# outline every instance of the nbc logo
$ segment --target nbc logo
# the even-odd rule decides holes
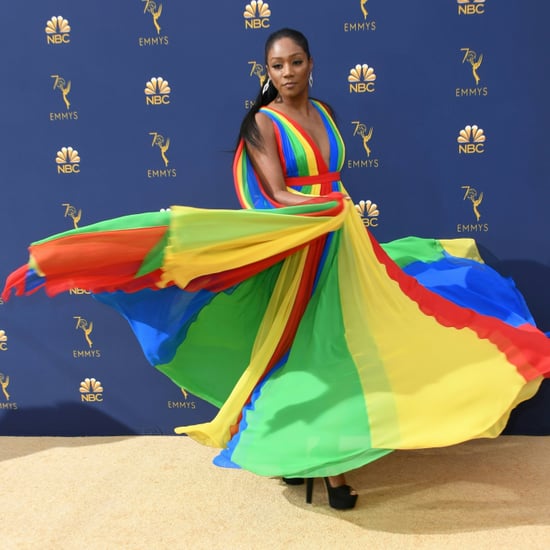
[[[374,69],[366,64],[362,65],[358,64],[351,69],[348,76],[349,88],[350,93],[354,93],[375,92],[374,84],[376,76]]]
[[[57,152],[56,156],[57,170],[58,174],[63,174],[80,173],[80,158],[79,154],[77,150],[70,147],[63,147]]]
[[[7,351],[8,347],[7,342],[8,339],[6,334],[4,330],[0,330],[0,351]]]
[[[485,0],[457,0],[458,10],[458,15],[470,15],[483,14],[485,6]]]
[[[145,88],[146,104],[149,105],[165,105],[170,103],[170,97],[171,89],[167,80],[165,80],[161,77],[152,77],[146,84]]]
[[[246,29],[253,29],[270,28],[270,23],[269,18],[271,14],[271,11],[268,4],[262,0],[254,0],[246,5],[243,15]]]
[[[45,29],[47,41],[48,44],[53,44],[55,45],[70,42],[70,34],[71,28],[68,21],[61,16],[55,16],[47,21]]]
[[[378,222],[379,210],[377,205],[370,200],[360,200],[358,204],[355,204],[355,207],[360,216],[365,227],[378,227]]]
[[[458,144],[458,150],[459,154],[467,154],[478,153],[480,154],[484,152],[484,144],[486,140],[483,129],[480,128],[476,125],[468,125],[463,129],[461,130],[457,139]]]
[[[85,378],[80,384],[79,391],[81,394],[81,402],[103,402],[103,388],[100,381],[99,381],[94,378]]]

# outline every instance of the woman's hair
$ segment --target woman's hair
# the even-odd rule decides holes
[[[244,118],[241,124],[238,140],[243,139],[255,147],[261,148],[261,136],[256,122],[255,117],[261,107],[267,105],[276,98],[278,93],[276,89],[270,81],[268,81],[268,86],[264,94],[262,85],[254,104],[250,109]],[[310,57],[309,45],[305,36],[299,31],[287,28],[284,28],[272,33],[267,39],[265,45],[265,65],[267,69],[267,60],[269,51],[275,42],[283,38],[289,38],[302,48],[309,61]]]

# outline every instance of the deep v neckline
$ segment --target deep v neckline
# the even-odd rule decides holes
[[[320,116],[327,138],[329,147],[328,152],[329,156],[328,161],[324,158],[320,146],[304,128],[303,126],[288,115],[272,107],[266,107],[281,116],[297,130],[308,143],[314,152],[318,167],[320,168],[320,172],[328,172],[332,155],[332,150],[331,143],[323,114],[311,100],[310,103]]]

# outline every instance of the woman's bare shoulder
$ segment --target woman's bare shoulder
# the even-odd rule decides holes
[[[265,113],[260,110],[255,115],[255,120],[259,130],[262,137],[267,136],[273,135],[274,133],[273,127],[273,123],[270,117]]]

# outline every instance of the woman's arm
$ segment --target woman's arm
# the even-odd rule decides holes
[[[280,204],[286,206],[290,206],[302,203],[310,199],[310,196],[299,195],[287,191],[285,183],[283,169],[278,154],[278,149],[273,124],[270,118],[259,111],[255,117],[258,127],[261,139],[261,148],[256,147],[248,142],[246,144],[248,154],[256,172],[267,194],[271,199]]]

